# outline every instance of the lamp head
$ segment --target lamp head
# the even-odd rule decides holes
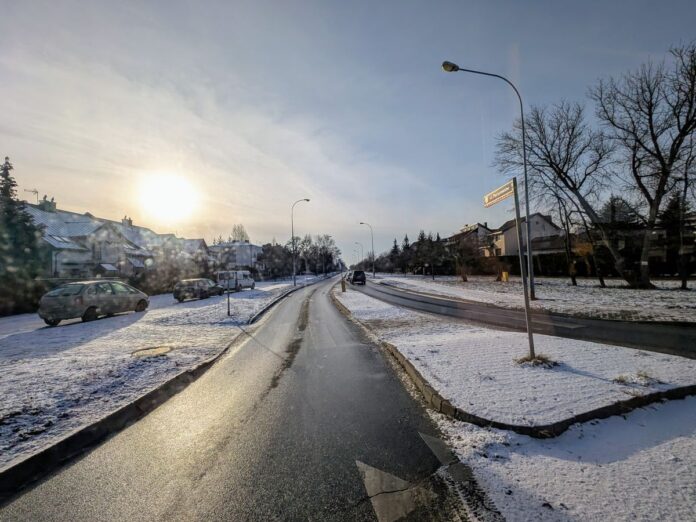
[[[442,64],[442,69],[447,72],[455,72],[460,70],[460,67],[456,64],[452,62],[446,61],[445,60]]]

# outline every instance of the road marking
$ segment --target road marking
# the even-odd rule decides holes
[[[459,462],[459,460],[456,456],[450,449],[441,439],[424,434],[419,431],[419,434],[426,444],[442,465],[447,465]]]
[[[390,522],[398,520],[406,516],[420,506],[425,506],[438,497],[433,492],[388,473],[356,460],[356,464],[363,480],[367,494],[370,498],[371,504],[379,522]]]

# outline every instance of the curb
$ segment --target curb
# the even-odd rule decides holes
[[[73,431],[53,444],[17,462],[11,462],[0,470],[0,503],[3,503],[28,485],[42,478],[93,446],[137,421],[180,392],[201,376],[231,348],[244,334],[239,332],[220,352],[194,367],[179,373],[150,391],[93,423]],[[324,279],[302,286],[296,287],[282,294],[265,306],[249,320],[248,324],[254,324],[269,310],[287,296],[295,291],[315,283]]]
[[[507,430],[536,438],[552,438],[561,434],[574,424],[625,414],[635,409],[666,400],[672,400],[683,399],[691,395],[696,395],[696,385],[683,386],[635,397],[575,415],[566,419],[549,424],[531,426],[510,424],[487,419],[467,412],[455,406],[448,400],[441,396],[420,373],[414,365],[400,352],[396,346],[385,341],[379,340],[379,344],[401,365],[423,397],[428,405],[433,409],[451,418],[483,427],[488,427]],[[352,320],[373,336],[377,336],[371,328],[355,318],[352,314],[338,299],[332,290],[330,295],[333,303],[341,313]]]

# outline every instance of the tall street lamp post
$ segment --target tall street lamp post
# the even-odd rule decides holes
[[[371,232],[371,236],[372,258],[372,263],[373,279],[375,279],[375,259],[374,240],[373,229],[371,225],[369,223],[365,222],[360,222],[361,225],[365,225],[369,227]]]
[[[506,78],[497,74],[462,68],[456,64],[445,60],[442,64],[443,70],[447,72],[465,72],[498,78],[507,83],[514,91],[518,97],[520,110],[522,131],[522,141],[523,155],[525,194],[525,226],[527,249],[527,270],[529,277],[530,297],[532,300],[536,299],[535,294],[531,240],[529,210],[529,187],[527,169],[526,140],[526,134],[524,118],[523,104],[521,96],[518,90],[512,82]],[[518,248],[523,248],[519,244]],[[524,272],[522,276],[524,280]]]
[[[359,242],[355,241],[357,242],[354,243],[360,247],[360,261],[363,261],[364,259],[364,252],[363,245]]]
[[[302,202],[307,202],[311,201],[307,198],[303,198],[298,200],[294,202],[291,208],[291,239],[292,243],[293,269],[293,286],[296,286],[296,243],[294,231],[294,208],[297,203]]]

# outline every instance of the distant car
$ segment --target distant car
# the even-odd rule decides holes
[[[356,270],[351,273],[351,275],[350,280],[351,284],[360,284],[365,285],[366,283],[366,276],[364,271],[360,270]]]
[[[187,299],[195,298],[204,299],[214,295],[222,295],[224,291],[223,287],[217,284],[212,280],[204,278],[198,278],[196,279],[188,279],[178,282],[175,286],[173,294],[175,299],[181,302]]]
[[[116,281],[85,281],[64,284],[44,294],[40,301],[38,315],[50,326],[56,326],[63,320],[80,318],[85,322],[94,320],[103,315],[110,316],[118,313],[130,311],[141,312],[145,311],[149,305],[149,299],[148,295],[124,283]]]
[[[229,288],[229,290],[240,291],[246,288],[255,289],[255,282],[248,270],[238,270],[236,271],[221,271],[217,273],[217,283],[225,290]]]

